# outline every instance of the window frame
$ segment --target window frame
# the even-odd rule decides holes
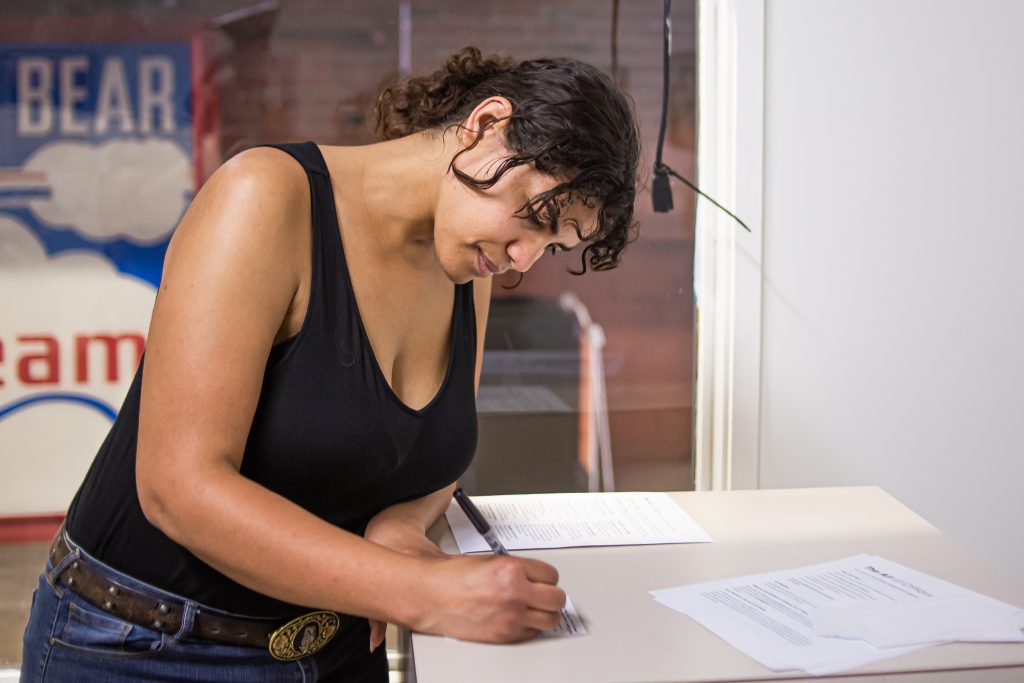
[[[763,236],[765,0],[698,0],[698,89],[697,168],[701,188],[744,220],[753,232],[748,232],[705,199],[698,199],[696,217],[694,288],[696,311],[694,463],[694,490],[754,489],[760,487]]]

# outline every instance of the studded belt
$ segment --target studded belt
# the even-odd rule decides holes
[[[325,611],[310,612],[284,624],[279,620],[240,617],[214,612],[204,612],[202,606],[190,611],[191,625],[182,632],[182,626],[186,618],[186,603],[123,585],[96,568],[88,558],[80,556],[72,559],[54,580],[97,608],[131,623],[177,637],[187,636],[224,643],[262,648],[266,647],[275,658],[288,661],[307,656],[321,650],[352,617]],[[74,552],[62,526],[50,548],[49,555],[52,566],[57,567]]]

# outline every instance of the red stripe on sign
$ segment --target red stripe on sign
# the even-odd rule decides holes
[[[47,173],[43,171],[30,171],[8,168],[0,168],[0,182],[5,182],[28,181],[39,183],[45,183],[49,180]]]
[[[8,544],[38,542],[47,542],[52,540],[65,517],[65,513],[51,513],[45,514],[18,516],[0,516],[0,544]]]

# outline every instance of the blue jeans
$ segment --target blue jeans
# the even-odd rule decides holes
[[[387,683],[388,667],[383,645],[370,655],[368,625],[365,619],[352,620],[357,625],[339,634],[320,652],[296,661],[284,662],[274,659],[267,649],[232,645],[190,638],[185,634],[169,635],[124,621],[93,606],[56,581],[67,562],[55,568],[48,561],[33,595],[30,617],[24,634],[21,683],[84,683],[90,681],[117,683],[132,681],[165,681],[235,683],[340,681],[346,683]],[[91,565],[121,584],[185,603],[185,599],[136,580],[105,565],[78,550],[67,558],[85,557]],[[194,608],[205,609],[192,601]]]

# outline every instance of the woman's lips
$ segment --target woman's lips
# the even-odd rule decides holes
[[[489,277],[499,272],[499,268],[488,259],[486,257],[478,247],[477,262],[478,275],[481,277]]]

